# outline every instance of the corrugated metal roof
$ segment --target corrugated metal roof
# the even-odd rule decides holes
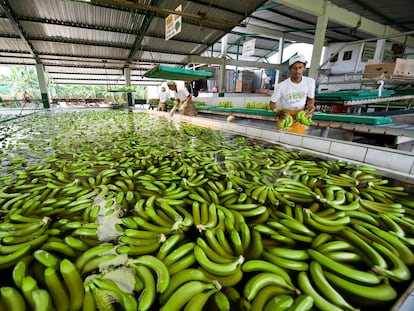
[[[88,2],[79,0],[0,0],[0,64],[13,65],[33,65],[39,61],[56,83],[82,83],[102,80],[102,75],[120,74],[125,66],[130,66],[132,78],[140,76],[155,64],[164,64],[179,67],[187,66],[188,55],[201,55],[220,58],[222,38],[227,34],[227,58],[240,59],[241,47],[245,41],[255,39],[255,54],[241,59],[265,63],[279,48],[279,37],[284,36],[287,45],[293,42],[313,43],[318,17],[314,10],[323,4],[323,0],[311,0],[305,1],[283,0],[276,1],[256,0],[243,1],[237,0],[195,0],[191,1],[171,0],[92,0]],[[414,23],[414,2],[410,0],[330,0],[327,4],[346,10],[359,16],[362,23],[368,21],[386,25],[389,29],[411,35],[406,37],[408,45],[413,41]],[[376,37],[357,22],[353,26],[339,16],[329,20],[326,33],[326,42],[350,42]],[[182,31],[169,40],[165,41],[165,18],[182,4]],[[303,7],[298,7],[298,3],[302,3]],[[139,82],[133,79],[133,83]]]

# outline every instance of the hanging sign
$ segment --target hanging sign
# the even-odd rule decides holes
[[[165,40],[168,40],[177,34],[181,32],[182,22],[182,15],[170,14],[165,20]],[[174,10],[177,11],[182,11],[182,5],[180,5]]]
[[[248,41],[247,41],[243,43],[242,54],[242,56],[250,56],[254,55],[255,45],[255,39],[253,39]]]

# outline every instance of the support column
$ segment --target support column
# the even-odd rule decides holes
[[[277,63],[278,65],[282,64],[283,60],[284,44],[285,38],[284,34],[279,40],[279,51],[277,59]],[[276,70],[275,79],[274,83],[275,85],[279,83],[280,75],[280,69]]]
[[[224,96],[226,81],[226,65],[225,58],[222,58],[220,65],[220,75],[219,90],[219,96],[222,97]]]
[[[226,83],[226,68],[225,61],[227,53],[227,48],[228,38],[227,34],[222,38],[221,43],[221,56],[222,60],[220,64],[220,76],[218,92],[219,92],[219,96],[224,96],[225,89]]]
[[[130,87],[131,85],[130,68],[128,65],[124,67],[124,74],[126,83],[126,87]],[[128,107],[132,107],[133,105],[132,94],[131,92],[127,92],[127,99]]]
[[[328,10],[328,0],[325,0],[323,3],[322,15],[318,16],[315,35],[314,39],[312,56],[311,63],[309,71],[309,77],[316,79],[322,54],[322,51],[324,46],[326,30],[328,22],[329,17]]]
[[[37,63],[35,67],[36,69],[38,79],[39,83],[39,87],[41,92],[41,96],[43,105],[43,108],[47,109],[51,107],[50,106],[48,92],[45,77],[43,68],[43,64],[39,63]]]
[[[376,45],[375,53],[373,58],[380,63],[382,62],[384,54],[385,47],[386,41],[385,39],[379,39],[381,40],[377,40]]]

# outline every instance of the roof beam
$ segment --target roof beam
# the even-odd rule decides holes
[[[167,16],[171,14],[176,14],[188,19],[194,20],[201,23],[209,23],[216,24],[225,25],[229,27],[240,25],[239,21],[225,20],[221,19],[205,15],[206,14],[197,14],[181,11],[175,11],[174,9],[170,9],[154,5],[135,2],[130,1],[126,0],[92,0],[87,2],[80,0],[70,0],[73,1],[88,3],[94,5],[117,6],[124,7],[132,9],[143,10],[160,14],[164,16]]]
[[[36,61],[36,63],[41,63],[41,62],[33,46],[30,41],[26,38],[26,35],[23,28],[20,23],[18,19],[14,13],[8,1],[9,0],[0,0],[0,5],[1,7],[4,11],[12,26],[16,32],[19,36],[21,40],[23,40],[28,47],[29,47],[30,53]]]
[[[143,22],[141,26],[142,30],[136,37],[134,41],[133,45],[129,53],[127,60],[127,64],[129,64],[135,59],[137,52],[142,46],[142,42],[144,38],[145,34],[148,30],[151,22],[155,16],[155,12],[150,12],[150,13],[146,15]],[[154,5],[158,6],[160,2],[159,0],[151,1]]]
[[[53,20],[41,18],[29,17],[22,17],[18,19],[22,22],[28,22],[46,24],[78,28],[89,30],[96,30],[117,33],[128,34],[133,35],[137,35],[137,31],[131,29],[115,28],[107,26],[88,24],[74,22],[70,22],[57,20]],[[155,34],[155,33],[144,32],[140,29],[141,32],[145,33],[145,37],[150,38],[165,39],[164,35]],[[178,41],[186,43],[200,44],[199,41],[193,40],[185,40],[181,39]],[[1,34],[0,37],[20,38],[17,35]]]
[[[275,64],[256,62],[257,61],[234,60],[222,58],[206,57],[202,56],[190,55],[188,58],[188,63],[198,63],[207,64],[226,65],[241,66],[255,68],[261,68],[273,70],[287,70],[289,66]]]
[[[309,37],[306,37],[289,33],[286,33],[263,27],[250,24],[247,24],[246,27],[236,27],[231,31],[242,33],[254,35],[259,35],[257,36],[264,37],[279,40],[284,36],[285,40],[294,41],[312,44],[313,42],[313,35],[309,33]]]
[[[388,36],[393,37],[393,41],[406,44],[407,46],[414,47],[414,37],[408,37],[400,32],[390,27],[371,20],[360,15],[340,7],[327,0],[312,0],[314,1],[304,0],[274,0],[272,1],[301,11],[306,12],[315,16],[321,16],[324,12],[324,3],[327,1],[327,9],[328,19],[343,25],[350,27],[377,37]],[[401,37],[397,35],[401,33]]]

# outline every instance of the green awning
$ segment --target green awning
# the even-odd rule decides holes
[[[214,76],[213,72],[187,69],[181,68],[171,67],[163,65],[157,65],[151,69],[145,73],[144,72],[144,77],[151,78],[158,78],[170,80],[180,80],[185,81],[198,80],[202,80],[211,78]]]

